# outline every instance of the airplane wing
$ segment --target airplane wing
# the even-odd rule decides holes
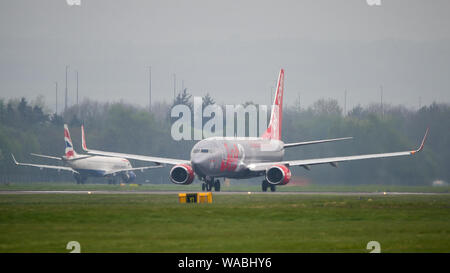
[[[157,166],[152,166],[140,167],[124,169],[119,170],[115,171],[106,172],[105,175],[105,176],[110,175],[115,175],[119,173],[130,171],[140,171],[142,172],[147,169],[151,169],[165,167],[162,165],[155,165]]]
[[[73,169],[69,167],[62,166],[44,165],[39,164],[21,163],[17,162],[13,154],[11,154],[13,160],[16,165],[21,166],[28,166],[40,168],[41,170],[45,168],[50,169],[54,169],[59,171],[63,170],[64,171],[69,171],[73,173],[79,173]]]
[[[112,152],[108,152],[88,149],[89,150],[84,150],[89,154],[100,155],[114,157],[118,157],[142,161],[151,162],[158,164],[166,164],[173,165],[189,163],[191,161],[187,160],[175,159],[158,157],[154,157],[141,155],[129,154]]]
[[[424,146],[428,133],[428,128],[419,148],[415,150],[389,153],[368,154],[362,155],[348,156],[338,157],[320,158],[316,159],[296,160],[290,160],[277,162],[273,162],[253,163],[248,166],[249,170],[254,171],[264,171],[274,165],[284,165],[288,167],[293,166],[301,166],[307,169],[312,165],[323,164],[329,164],[336,167],[338,162],[342,162],[349,161],[367,159],[380,158],[395,157],[400,156],[413,155],[422,150]]]
[[[297,146],[301,146],[306,145],[323,143],[330,142],[345,140],[351,139],[354,137],[346,137],[342,138],[328,139],[320,140],[308,141],[304,142],[290,143],[286,143],[284,144],[284,148],[294,147]]]
[[[62,158],[61,157],[57,157],[45,155],[40,154],[30,153],[31,155],[39,157],[51,159],[58,160],[62,160]]]
[[[81,128],[82,136],[82,146],[83,150],[89,154],[100,155],[114,157],[119,157],[136,160],[150,162],[158,164],[164,164],[175,165],[179,164],[190,163],[190,161],[188,160],[175,159],[158,157],[147,156],[141,155],[129,154],[113,152],[109,152],[96,150],[92,150],[87,148],[84,130],[84,126],[82,124]]]
[[[46,155],[31,153],[30,154],[37,157],[47,158],[50,159],[59,160],[63,160],[63,158],[59,157],[50,156]],[[94,156],[95,155],[76,155],[78,156],[69,160],[74,161],[78,160],[83,159]]]

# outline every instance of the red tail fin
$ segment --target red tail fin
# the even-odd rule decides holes
[[[85,138],[84,126],[82,123],[81,127],[82,141],[82,148],[84,151],[88,151]]]
[[[285,70],[281,69],[279,74],[275,96],[271,114],[270,121],[269,125],[266,131],[262,136],[262,138],[267,139],[272,139],[281,140],[282,118],[283,93],[284,89],[284,71]]]

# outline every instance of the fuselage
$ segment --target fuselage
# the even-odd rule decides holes
[[[132,168],[131,163],[127,159],[102,156],[87,156],[89,157],[82,156],[78,156],[66,161],[65,160],[66,164],[84,176],[102,177],[111,172],[126,169]]]
[[[240,178],[247,178],[261,175],[260,173],[254,172],[250,172],[247,167],[250,163],[271,162],[281,161],[284,155],[284,143],[279,140],[257,138],[221,137],[213,137],[202,140],[195,144],[191,152],[191,164],[196,174],[202,177],[208,176],[217,177]]]

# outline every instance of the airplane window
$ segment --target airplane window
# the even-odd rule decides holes
[[[208,153],[208,149],[201,149],[201,153]]]
[[[201,151],[199,149],[195,149],[194,148],[193,153],[197,153]]]

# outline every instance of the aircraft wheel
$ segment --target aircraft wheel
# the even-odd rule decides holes
[[[220,188],[221,188],[220,182],[219,180],[215,180],[214,185],[214,189],[216,192],[220,192]]]
[[[81,177],[81,184],[85,184],[86,180],[87,182],[87,177]]]
[[[82,179],[80,175],[78,174],[74,174],[74,178],[75,178],[77,184],[81,184],[82,183]]]
[[[265,180],[263,180],[262,185],[262,190],[263,192],[267,192],[267,190],[268,186],[269,186],[267,181]]]
[[[276,185],[271,184],[270,187],[271,192],[275,192],[276,190]]]
[[[212,177],[207,178],[209,177],[205,178],[206,187],[206,191],[212,191],[213,185],[214,187],[214,178]]]

